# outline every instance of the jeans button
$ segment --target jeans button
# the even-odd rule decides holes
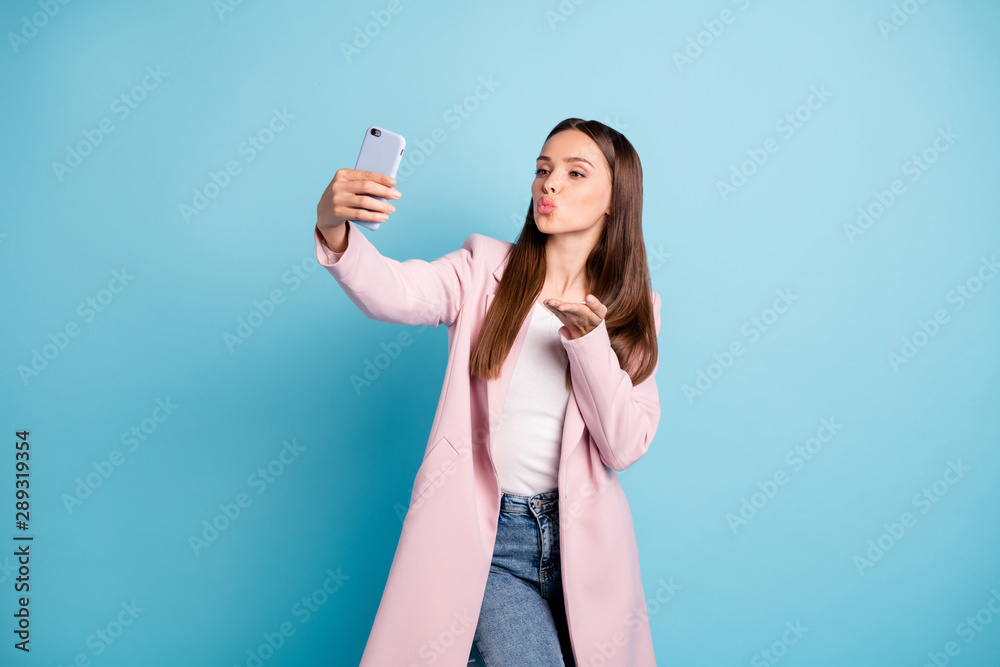
[[[541,504],[541,500],[536,498],[534,501],[534,506],[537,510],[539,508]]]

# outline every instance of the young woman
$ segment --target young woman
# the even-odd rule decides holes
[[[641,226],[642,168],[633,146],[621,133],[597,121],[568,118],[552,128],[538,157],[525,224],[514,244],[473,233],[460,248],[431,262],[385,258],[348,220],[387,221],[401,195],[387,176],[348,169],[339,169],[317,205],[316,256],[365,315],[384,322],[449,326],[449,356],[444,386],[383,596],[361,662],[362,667],[429,665],[460,667],[473,655],[482,666],[656,666],[631,514],[616,474],[645,455],[658,427],[660,409],[656,383],[661,298],[651,287]],[[387,196],[385,203],[364,194]]]

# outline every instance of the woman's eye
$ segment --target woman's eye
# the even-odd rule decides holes
[[[582,177],[586,177],[587,176],[583,173],[575,170],[570,172],[572,174],[577,174]],[[540,173],[547,170],[543,168],[539,168],[535,170],[535,175],[540,175]]]

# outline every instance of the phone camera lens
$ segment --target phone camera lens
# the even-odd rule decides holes
[[[380,130],[374,128],[371,130],[371,134],[375,136],[380,136],[381,133]]]

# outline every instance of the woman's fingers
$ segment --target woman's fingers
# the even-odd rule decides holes
[[[383,222],[387,220],[389,214],[372,210],[359,208],[349,208],[343,210],[346,212],[339,216],[347,220],[360,220],[376,222]]]
[[[603,304],[592,294],[588,294],[586,298],[588,307],[596,314],[597,314],[599,318],[604,319],[607,313],[607,307]]]
[[[377,172],[353,170],[338,170],[345,172],[342,179],[345,183],[345,190],[356,194],[363,193],[381,196],[391,199],[398,199],[402,194],[391,186],[396,182],[391,177]]]
[[[353,195],[348,202],[356,209],[365,209],[388,214],[395,211],[395,206],[387,201],[383,201],[363,194]]]

